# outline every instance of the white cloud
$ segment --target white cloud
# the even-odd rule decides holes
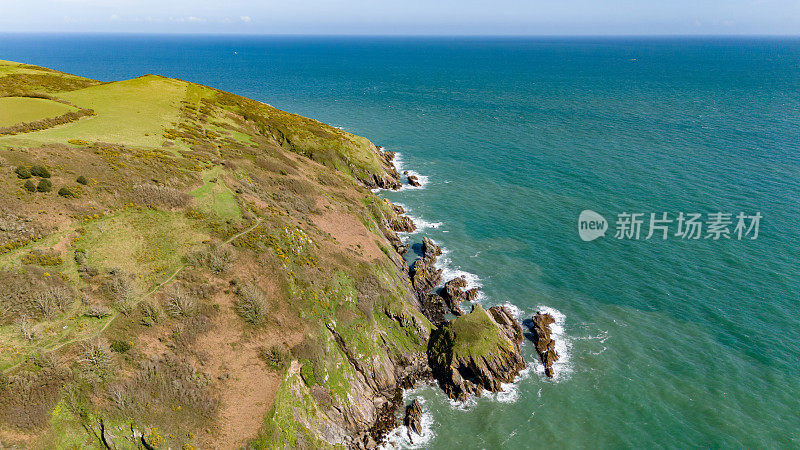
[[[240,16],[240,20],[243,22],[248,23],[250,23],[252,20],[250,16]]]

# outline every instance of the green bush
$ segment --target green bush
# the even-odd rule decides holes
[[[42,166],[35,165],[31,167],[30,171],[31,175],[38,177],[45,178],[49,178],[52,176],[51,175],[47,168],[46,168]]]
[[[122,340],[114,340],[111,344],[110,348],[113,352],[120,353],[124,353],[132,348],[131,342]]]
[[[259,350],[259,355],[268,366],[276,370],[281,370],[287,366],[291,356],[289,351],[285,346],[279,345],[274,345],[270,348],[262,347]]]
[[[27,179],[32,177],[31,172],[29,168],[22,166],[20,166],[15,169],[15,172],[20,179]]]
[[[36,190],[36,184],[31,180],[29,179],[25,182],[24,187],[24,188],[30,192],[35,192]]]
[[[67,187],[63,187],[59,189],[58,194],[60,196],[69,198],[76,197],[75,193]]]
[[[52,184],[49,179],[43,178],[42,178],[38,184],[36,188],[37,191],[42,192],[50,192],[52,189]]]
[[[76,182],[83,185],[87,185],[88,183],[88,181],[86,177],[82,175],[76,179]]]

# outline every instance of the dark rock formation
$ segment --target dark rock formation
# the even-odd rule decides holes
[[[502,383],[512,382],[525,365],[519,346],[519,337],[513,326],[509,326],[508,321],[514,320],[505,308],[500,308],[490,315],[479,305],[475,305],[470,313],[459,317],[443,325],[440,329],[432,331],[428,346],[428,360],[434,375],[443,390],[450,398],[460,401],[466,400],[469,394],[480,395],[483,389],[495,392],[500,391]],[[499,324],[494,320],[496,315],[503,324]]]
[[[387,220],[387,226],[394,231],[399,232],[410,232],[415,231],[416,227],[412,219],[407,216],[397,214]]]
[[[353,164],[348,162],[348,166],[355,177],[364,185],[369,188],[380,188],[384,189],[397,190],[401,188],[402,184],[400,180],[400,175],[394,166],[392,161],[394,160],[395,154],[389,151],[384,151],[382,147],[377,147],[374,149],[377,154],[382,167],[383,171],[379,173],[373,173],[357,167]]]
[[[430,293],[426,293],[421,295],[420,296],[421,310],[425,316],[431,323],[437,327],[441,327],[446,321],[445,315],[447,311],[446,306],[441,296]]]
[[[408,184],[412,186],[417,187],[421,186],[421,184],[419,181],[417,176],[413,175],[407,175]]]
[[[533,315],[531,328],[537,352],[545,368],[545,374],[549,377],[554,377],[553,364],[558,360],[559,356],[555,350],[555,342],[551,337],[550,325],[555,323],[555,319],[550,314],[539,312],[534,316]]]
[[[405,212],[404,208],[400,205],[389,202],[392,210],[397,214],[404,214]]]
[[[431,258],[435,261],[436,257],[440,256],[442,253],[442,249],[437,244],[427,237],[423,237],[422,244],[422,250],[423,258]]]
[[[504,306],[495,306],[490,308],[487,312],[508,338],[518,346],[522,344],[524,338],[523,329],[520,323],[516,319],[508,308]]]
[[[465,301],[471,302],[476,300],[479,292],[478,288],[465,289],[467,285],[465,277],[462,276],[446,282],[440,294],[447,306],[454,315],[462,315],[461,303]]]
[[[401,255],[407,252],[408,248],[408,245],[404,244],[397,234],[397,233],[387,227],[384,231],[384,235],[396,251]]]
[[[435,257],[431,258],[424,257],[416,259],[411,269],[411,273],[412,283],[415,289],[420,295],[432,291],[441,281],[442,270],[435,267]]]
[[[412,431],[418,435],[422,435],[422,417],[423,411],[420,402],[415,398],[406,408],[403,424],[408,428],[408,434],[409,438],[413,443]]]

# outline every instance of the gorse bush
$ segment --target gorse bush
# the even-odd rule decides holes
[[[270,367],[276,370],[281,370],[287,366],[291,356],[289,349],[282,345],[274,345],[268,348],[263,346],[259,350],[259,355],[264,362]]]
[[[66,198],[72,198],[76,197],[76,195],[72,190],[67,187],[63,187],[59,189],[58,194],[59,195]]]
[[[88,181],[86,177],[82,175],[76,179],[76,182],[82,185],[87,185],[88,183]]]
[[[45,178],[42,178],[35,189],[39,192],[50,192],[52,189],[52,185],[51,181]]]
[[[19,166],[14,171],[20,179],[28,179],[32,176],[31,172],[28,168],[23,166]]]
[[[259,287],[254,284],[248,284],[240,286],[237,293],[238,297],[235,302],[236,311],[246,321],[254,325],[259,325],[265,322],[268,304],[266,297]]]
[[[37,188],[36,189],[36,185],[33,181],[33,180],[28,179],[24,184],[24,187],[27,191],[32,192],[36,192]]]
[[[34,176],[44,178],[49,178],[52,176],[51,175],[47,168],[37,165],[35,165],[31,167],[30,172],[32,176]]]

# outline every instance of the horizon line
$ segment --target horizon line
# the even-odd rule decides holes
[[[652,34],[630,33],[608,34],[470,34],[435,34],[413,33],[359,34],[333,33],[248,33],[226,32],[160,32],[138,31],[0,31],[0,35],[125,35],[148,36],[220,36],[243,37],[335,37],[358,38],[410,38],[414,37],[423,38],[627,38],[631,37],[654,38],[680,38],[684,37],[715,38],[739,38],[743,37],[764,38],[800,38],[800,32],[795,34],[743,33],[688,33]]]

